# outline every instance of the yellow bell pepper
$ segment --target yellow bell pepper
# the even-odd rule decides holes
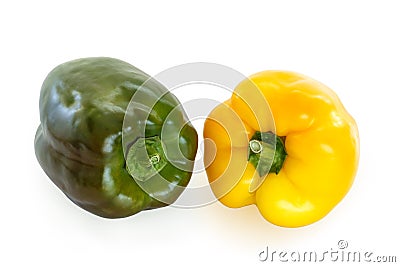
[[[236,87],[230,99],[216,107],[209,115],[204,124],[205,154],[204,160],[208,177],[212,190],[222,204],[234,208],[255,204],[264,218],[275,225],[286,227],[298,227],[307,225],[319,220],[329,213],[343,198],[351,187],[357,170],[359,155],[359,138],[356,124],[333,91],[319,82],[300,74],[286,71],[264,71],[251,76]],[[256,104],[261,100],[269,105]]]

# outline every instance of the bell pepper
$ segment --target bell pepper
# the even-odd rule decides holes
[[[79,59],[67,62],[58,66],[49,73],[42,86],[39,101],[41,123],[37,130],[34,143],[36,156],[45,173],[64,194],[78,206],[96,215],[108,218],[116,218],[129,216],[144,210],[166,206],[174,202],[187,185],[191,177],[195,155],[197,150],[197,133],[189,122],[185,113],[176,97],[170,93],[167,89],[144,72],[125,62],[111,58],[99,57]],[[140,94],[143,102],[129,103],[136,94]]]
[[[205,152],[204,160],[208,177],[212,190],[221,203],[232,208],[255,204],[264,218],[275,225],[286,227],[300,227],[316,222],[329,213],[344,197],[352,185],[357,170],[359,155],[359,137],[355,120],[348,113],[335,93],[322,83],[300,74],[287,71],[264,71],[251,76],[236,87],[230,99],[216,107],[209,115],[204,124]]]

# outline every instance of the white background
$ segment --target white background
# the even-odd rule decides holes
[[[399,1],[243,1],[240,5],[234,1],[140,1],[145,3],[129,1],[37,1],[2,1],[0,7],[1,147],[1,175],[0,266],[134,266],[157,265],[234,266],[271,265],[271,262],[260,262],[257,255],[267,246],[273,250],[300,251],[329,251],[337,249],[337,242],[342,239],[348,241],[348,251],[372,251],[376,255],[396,255],[399,262],[398,244],[400,235],[399,224],[400,177],[398,173],[400,140],[399,123],[400,29]],[[90,56],[110,56],[124,60],[153,75],[178,64],[200,61],[220,63],[248,75],[266,69],[285,69],[303,73],[323,82],[335,90],[348,110],[357,121],[361,140],[361,155],[358,173],[352,189],[343,201],[324,219],[312,225],[297,229],[287,229],[274,226],[263,219],[254,206],[240,209],[229,209],[217,203],[198,209],[181,209],[170,207],[141,213],[125,219],[109,220],[94,216],[73,205],[48,179],[38,164],[33,149],[34,134],[39,123],[38,99],[42,81],[53,67],[68,60]],[[184,97],[189,98],[194,90],[187,89]],[[197,123],[198,130],[201,136],[201,123]],[[203,180],[204,174],[193,177]]]

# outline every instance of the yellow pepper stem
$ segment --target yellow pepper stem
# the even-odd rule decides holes
[[[269,173],[274,173],[278,174],[282,167],[284,163],[285,159],[287,155],[284,144],[284,137],[280,137],[271,132],[256,132],[251,139],[249,143],[248,161],[254,166],[261,177]]]

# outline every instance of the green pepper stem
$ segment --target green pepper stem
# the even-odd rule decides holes
[[[167,164],[167,161],[164,153],[162,144],[161,140],[157,135],[152,137],[142,138],[138,138],[132,145],[129,149],[126,159],[126,168],[129,174],[135,179],[141,182],[145,182],[157,173],[161,171]]]
[[[251,139],[249,143],[249,150],[248,161],[254,166],[261,177],[262,177],[269,173],[274,173],[278,174],[281,169],[283,165],[287,155],[284,144],[284,137],[280,137],[271,132],[256,132]]]
[[[149,162],[150,160],[150,164],[153,165],[154,165],[160,162],[160,158],[159,154],[155,154],[151,156]]]

